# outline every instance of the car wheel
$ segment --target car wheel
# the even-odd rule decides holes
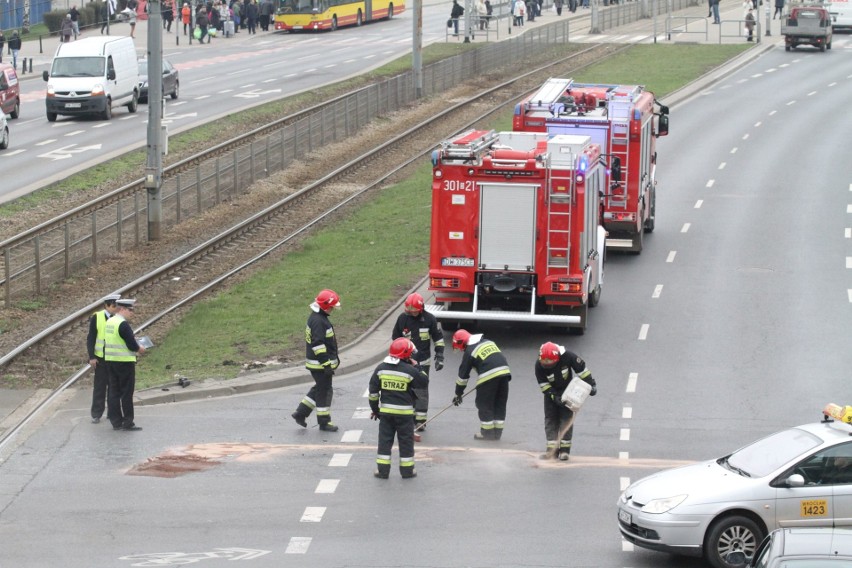
[[[602,292],[602,288],[600,284],[597,284],[593,290],[589,293],[588,297],[588,301],[589,307],[595,308],[599,304]]]
[[[177,80],[175,83],[174,89],[170,95],[173,100],[178,99],[179,93],[179,83]]]
[[[138,107],[138,95],[134,92],[131,102],[127,104],[128,111],[131,113],[135,113],[137,111]]]
[[[15,119],[19,118],[20,114],[20,99],[17,99],[14,107],[10,115],[13,119]]]
[[[655,202],[656,200],[655,190],[652,186],[651,192],[650,205],[650,210],[649,217],[645,221],[643,228],[645,233],[652,233],[655,228],[656,204]]]
[[[106,103],[105,109],[102,114],[102,118],[105,120],[111,120],[112,113],[111,104],[111,99],[107,98]]]
[[[736,568],[737,565],[729,564],[726,560],[727,555],[732,552],[742,552],[749,558],[753,557],[758,547],[765,536],[764,530],[753,520],[745,516],[733,515],[716,520],[709,529],[705,544],[705,559],[715,568]]]
[[[53,113],[47,112],[46,115],[48,121],[51,122],[55,122],[57,118],[57,114],[55,113]]]
[[[9,148],[10,136],[8,127],[5,127],[1,137],[0,138],[0,149],[5,149]]]

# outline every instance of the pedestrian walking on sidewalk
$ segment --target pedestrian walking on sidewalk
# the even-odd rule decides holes
[[[18,31],[14,31],[13,34],[8,43],[9,45],[9,49],[12,54],[13,67],[17,72],[17,61],[19,52],[21,48],[21,40]]]
[[[71,41],[71,37],[73,34],[73,25],[70,14],[66,14],[66,16],[61,23],[60,28],[61,41],[67,43]]]
[[[79,27],[79,12],[75,4],[68,13],[70,14],[73,27],[73,34],[75,41],[81,33]]]
[[[751,8],[747,12],[745,19],[746,23],[745,24],[747,31],[747,41],[752,43],[753,39],[753,34],[755,26],[755,17]]]
[[[6,42],[6,38],[2,30],[0,28],[0,63],[4,62],[3,61],[3,53],[5,46]]]
[[[775,9],[773,15],[773,21],[778,15],[779,19],[783,17],[783,9],[785,4],[785,0],[775,0],[774,5]]]
[[[719,0],[709,0],[711,8],[712,15],[714,19],[713,24],[720,24],[719,4]]]
[[[191,16],[191,9],[188,3],[185,2],[181,10],[181,19],[183,26],[183,32],[185,36],[188,35],[188,30],[190,22]]]

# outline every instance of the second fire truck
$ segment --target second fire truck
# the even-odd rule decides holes
[[[600,195],[607,186],[607,170],[599,146],[588,136],[565,135],[549,136],[545,133],[470,131],[445,142],[433,153],[432,216],[429,284],[436,302],[427,308],[445,323],[484,320],[539,322],[583,332],[586,328],[588,308],[597,305],[602,292],[605,231],[600,224]]]
[[[545,132],[552,134],[588,135],[609,156],[613,169],[620,169],[622,179],[607,189],[602,199],[602,222],[608,233],[607,244],[608,248],[640,253],[643,247],[643,234],[654,231],[656,214],[656,137],[668,135],[668,107],[659,103],[652,93],[637,85],[580,84],[570,79],[553,79],[548,80],[537,92],[516,106],[513,121],[514,131]]]

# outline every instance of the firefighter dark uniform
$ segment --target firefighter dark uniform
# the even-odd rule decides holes
[[[412,419],[414,412],[415,390],[424,390],[428,388],[428,376],[416,365],[411,363],[410,355],[414,350],[412,342],[401,337],[393,342],[390,353],[375,369],[370,379],[368,391],[368,398],[372,413],[371,418],[380,420],[377,456],[377,469],[374,474],[377,478],[388,479],[391,466],[391,454],[395,436],[398,440],[400,457],[399,470],[402,478],[412,478],[416,476],[414,456],[414,423]],[[410,344],[410,350],[400,347],[395,350],[394,346]]]
[[[596,395],[596,383],[582,358],[560,346],[553,343],[546,343],[541,346],[539,358],[534,367],[535,377],[544,396],[544,423],[547,442],[547,451],[541,458],[556,457],[558,452],[559,459],[567,460],[572,447],[573,423],[559,440],[559,431],[573,419],[574,413],[561,402],[562,394],[575,375],[592,386],[590,396]]]
[[[331,422],[331,406],[333,394],[332,380],[334,371],[339,365],[337,343],[333,327],[329,319],[329,314],[333,308],[339,306],[339,298],[333,291],[323,290],[317,297],[316,301],[310,305],[312,312],[308,318],[305,331],[306,351],[306,367],[310,372],[315,384],[301,401],[292,416],[299,425],[307,427],[306,419],[315,409],[320,430],[336,432],[339,428]]]
[[[88,361],[94,372],[92,402],[90,411],[92,423],[98,424],[105,411],[109,379],[109,374],[104,358],[104,346],[105,342],[104,329],[107,320],[112,316],[116,309],[116,300],[120,299],[120,294],[113,294],[104,298],[104,308],[92,314],[89,320],[89,327],[87,337],[87,345]]]
[[[503,433],[511,372],[505,357],[493,341],[485,339],[481,334],[473,335],[462,329],[455,332],[453,339],[453,349],[464,349],[463,357],[459,369],[459,377],[456,382],[454,404],[459,405],[467,385],[471,370],[476,370],[478,376],[476,384],[476,397],[475,401],[480,421],[480,432],[473,437],[479,440],[499,440]]]
[[[129,323],[126,319],[132,314],[135,300],[121,299],[116,302],[118,308],[116,314],[106,321],[104,328],[105,343],[104,348],[104,356],[109,374],[108,417],[115,430],[142,430],[134,422],[133,394],[135,387],[135,370],[137,353],[144,353],[145,349],[138,344]]]
[[[442,330],[435,316],[424,309],[424,302],[421,294],[413,293],[405,300],[405,312],[399,315],[392,333],[392,339],[405,338],[410,339],[417,349],[412,358],[419,363],[420,369],[428,376],[430,375],[431,361],[431,346],[434,342],[435,354],[435,370],[439,371],[443,368],[445,343]],[[415,426],[419,426],[421,431],[427,419],[429,396],[428,389],[418,389],[415,393]]]

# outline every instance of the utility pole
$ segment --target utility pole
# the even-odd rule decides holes
[[[473,0],[465,0],[465,10],[464,14],[465,32],[465,36],[464,43],[470,43],[471,39],[471,13],[473,6]]]
[[[414,0],[413,7],[414,17],[412,18],[413,22],[413,47],[412,54],[413,60],[412,62],[413,68],[415,99],[422,99],[423,91],[422,58],[422,25],[423,19],[422,8],[423,0]]]
[[[162,58],[162,45],[161,0],[149,0],[148,4],[147,57],[148,91],[147,161],[145,171],[145,186],[147,191],[148,241],[160,241],[162,218],[162,198],[161,194],[163,166],[163,142],[162,133],[163,101],[162,75],[163,71]]]

